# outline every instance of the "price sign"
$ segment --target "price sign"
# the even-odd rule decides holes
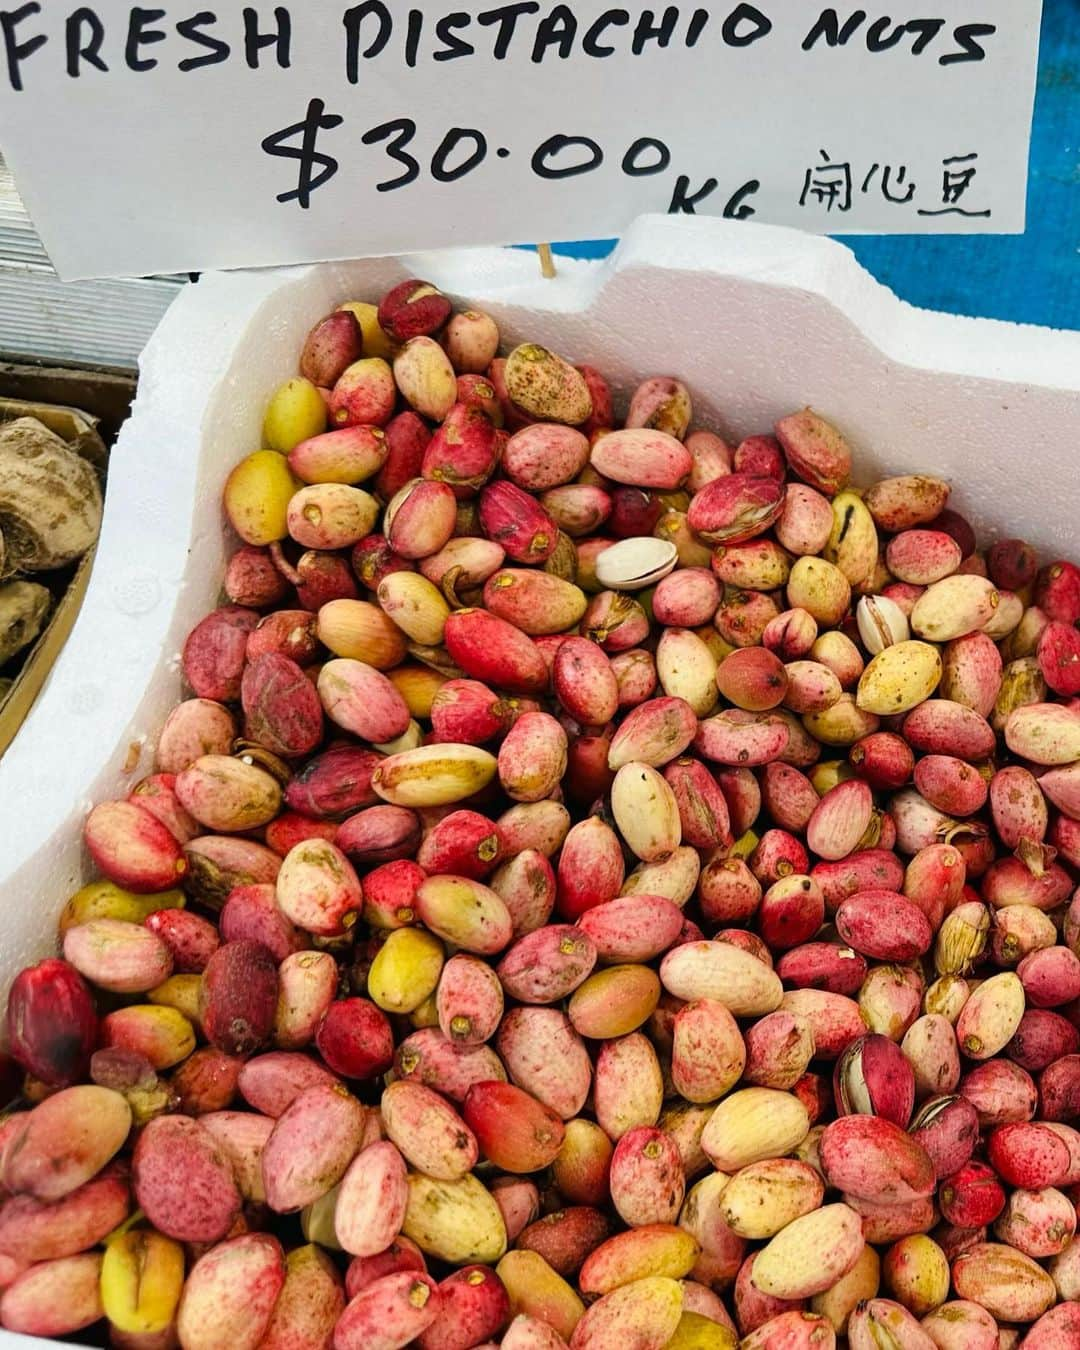
[[[95,7],[62,0],[0,1],[0,142],[56,267],[67,278],[263,265],[452,245],[617,235],[641,211],[690,212],[779,223],[826,233],[1022,232],[1041,0],[939,0],[910,12],[783,0],[614,7],[594,0],[493,3],[309,0],[288,6],[217,0],[214,12],[181,0],[159,0],[153,9],[100,0]]]

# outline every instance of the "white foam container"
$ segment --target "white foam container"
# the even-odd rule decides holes
[[[542,280],[534,255],[514,250],[467,250],[255,272],[208,275],[179,295],[143,355],[138,400],[113,454],[103,533],[90,587],[78,621],[43,693],[0,766],[0,998],[17,969],[51,950],[58,908],[88,874],[79,834],[91,803],[123,794],[152,767],[155,736],[179,694],[178,653],[187,630],[216,602],[229,541],[219,506],[222,483],[236,461],[259,445],[263,407],[271,390],[294,371],[303,337],[318,318],[347,298],[374,298],[403,276],[420,275],[495,315],[508,341],[535,340],[599,367],[625,396],[641,376],[673,372],[689,383],[697,421],[734,438],[770,428],[775,418],[810,403],[839,425],[856,449],[859,480],[888,472],[927,471],[955,480],[954,503],[981,528],[1025,536],[1049,554],[1076,554],[1075,524],[1080,508],[1080,335],[919,311],[895,299],[834,242],[778,228],[695,218],[642,217],[611,259],[598,263],[560,261],[556,280]]]

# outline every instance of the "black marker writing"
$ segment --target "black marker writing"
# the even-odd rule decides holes
[[[346,32],[346,71],[349,84],[356,84],[359,78],[359,61],[361,56],[370,59],[380,54],[388,43],[393,29],[393,20],[385,4],[378,0],[365,0],[365,2],[347,10],[343,16],[343,22]],[[361,52],[360,37],[365,20],[372,16],[378,20],[378,27],[368,46]]]
[[[524,15],[537,13],[541,6],[534,0],[520,0],[520,2],[477,15],[477,22],[482,25],[498,25],[498,35],[495,42],[493,53],[496,60],[503,60],[507,55],[514,33],[518,18]]]
[[[166,17],[166,11],[159,9],[143,9],[136,7],[131,10],[127,40],[125,47],[125,61],[130,70],[141,72],[150,71],[158,65],[157,59],[152,57],[143,57],[139,54],[141,46],[164,41],[168,35],[163,31],[149,27]]]
[[[277,27],[274,31],[263,33],[259,32],[259,14],[254,8],[245,8],[243,12],[245,37],[245,51],[247,64],[252,69],[258,69],[260,61],[259,52],[266,47],[275,47],[277,65],[286,70],[291,64],[291,41],[292,23],[289,10],[281,6],[274,9],[274,16]]]
[[[548,138],[534,153],[531,163],[533,171],[539,177],[552,180],[576,176],[598,168],[603,162],[604,154],[597,142],[586,136],[572,136],[557,134]],[[574,160],[569,164],[557,165],[551,162],[562,152],[580,146],[585,152],[584,158]]]
[[[987,55],[978,38],[992,36],[997,30],[996,25],[985,23],[975,23],[960,26],[955,30],[954,37],[960,48],[959,52],[943,55],[939,61],[942,66],[969,61],[983,61]]]
[[[583,51],[591,57],[602,58],[615,54],[614,45],[600,43],[601,37],[610,26],[627,26],[630,21],[630,13],[624,9],[609,10],[597,19],[585,33],[582,44]]]
[[[302,209],[309,209],[313,192],[326,183],[337,173],[339,166],[337,159],[316,150],[316,142],[320,131],[331,130],[341,125],[344,118],[334,114],[326,114],[324,101],[314,98],[309,104],[305,119],[265,138],[262,142],[262,148],[268,155],[299,160],[298,186],[294,189],[277,195],[277,201],[284,203],[296,200]],[[299,148],[288,143],[297,137],[302,137]]]
[[[678,176],[668,209],[668,214],[696,214],[697,204],[710,196],[718,186],[718,180],[710,176],[696,193],[690,193],[690,178],[686,175]]]
[[[25,20],[41,12],[41,5],[35,0],[13,11],[0,11],[0,34],[2,34],[9,78],[13,91],[23,91],[21,64],[48,42],[47,36],[38,34],[22,42],[18,40],[16,28]]]
[[[88,7],[82,7],[68,16],[65,27],[67,74],[73,78],[78,78],[80,74],[80,64],[84,61],[106,74],[109,68],[99,54],[105,35],[105,28],[99,16]]]
[[[177,23],[177,30],[179,34],[196,44],[208,49],[205,55],[181,59],[177,69],[184,71],[193,70],[209,65],[217,64],[228,59],[231,53],[231,48],[227,42],[202,32],[202,28],[217,22],[216,14],[206,11]]]
[[[750,4],[739,4],[726,19],[722,27],[722,35],[725,43],[734,47],[745,47],[766,36],[773,28],[772,22],[761,10]],[[752,25],[748,30],[742,26],[745,24]]]
[[[756,214],[755,208],[749,204],[749,198],[753,197],[760,190],[761,184],[758,179],[751,179],[734,192],[725,205],[723,212],[724,218],[743,220],[752,217]]]
[[[405,117],[389,121],[365,133],[362,138],[364,145],[374,145],[384,140],[388,141],[386,153],[403,166],[404,172],[396,178],[377,183],[376,188],[380,193],[405,186],[419,178],[420,168],[418,161],[403,149],[414,139],[417,124],[411,119]]]
[[[671,164],[671,153],[668,147],[662,142],[652,137],[642,137],[635,141],[626,152],[622,162],[622,171],[629,176],[634,177],[648,176],[662,172]],[[657,157],[651,162],[642,163],[642,156],[654,151]]]
[[[814,47],[820,38],[824,37],[829,46],[833,47],[845,44],[865,20],[867,13],[863,10],[855,10],[841,26],[837,10],[828,7],[821,14],[809,31],[802,43],[802,50],[809,51]]]
[[[439,182],[453,182],[475,169],[485,159],[487,152],[487,141],[483,134],[475,129],[455,127],[449,131],[435,151],[431,163],[431,175]],[[451,168],[448,162],[459,146],[470,141],[473,143],[473,149],[462,161]]]
[[[474,46],[457,36],[452,30],[467,26],[471,17],[464,11],[443,16],[436,25],[436,37],[446,45],[432,54],[435,61],[444,61],[459,57],[472,55],[475,51]]]

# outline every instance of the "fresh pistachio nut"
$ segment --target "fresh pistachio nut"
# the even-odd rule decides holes
[[[873,658],[888,647],[910,640],[910,630],[906,614],[896,602],[883,595],[866,595],[859,600],[856,610],[856,619],[861,642]]]
[[[507,391],[514,403],[533,418],[576,426],[588,419],[593,411],[593,404],[588,385],[580,372],[558,355],[536,344],[524,344],[515,348],[506,359],[504,374]]]
[[[1017,708],[1010,714],[1005,725],[1005,740],[1010,750],[1016,755],[1038,765],[1055,766],[1069,764],[1080,759],[1080,713],[1068,705],[1048,703],[1038,703]]]
[[[399,753],[382,761],[373,774],[372,785],[380,797],[392,804],[414,807],[432,807],[460,801],[482,789],[494,778],[497,768],[496,758],[487,751],[475,746],[463,744],[433,744]]]
[[[964,1054],[970,1059],[985,1060],[999,1053],[1015,1034],[1025,1010],[1025,995],[1023,983],[1014,972],[1006,971],[993,976],[979,984],[966,1001],[956,1024],[957,1040]]]
[[[824,558],[839,568],[853,587],[858,587],[871,576],[877,563],[879,542],[873,517],[860,496],[853,491],[843,491],[832,500],[833,526],[823,552]]]
[[[822,712],[804,715],[802,719],[804,728],[819,742],[828,746],[849,746],[878,730],[879,716],[857,703],[855,695],[844,692],[836,702]]]
[[[883,716],[900,714],[910,710],[930,697],[940,681],[942,670],[941,658],[937,648],[925,642],[908,640],[885,647],[875,655],[860,678],[857,694],[857,706],[864,711]]]
[[[963,903],[946,916],[937,934],[934,951],[934,962],[939,975],[966,975],[980,958],[988,942],[991,925],[990,911],[987,906],[977,901]]]
[[[704,1150],[718,1170],[730,1173],[755,1162],[787,1155],[802,1142],[809,1130],[809,1116],[803,1103],[793,1094],[773,1089],[752,1087],[735,1091],[719,1104],[706,1126],[701,1141]]]
[[[1033,1322],[1054,1303],[1057,1297],[1055,1285],[1050,1275],[1030,1257],[1004,1244],[983,1242],[958,1255],[952,1266],[953,1284],[957,1294],[980,1305],[1000,1322]]]
[[[638,536],[619,541],[599,554],[595,563],[596,577],[603,587],[617,591],[638,591],[653,585],[673,571],[678,562],[678,549],[672,541],[648,536]]]
[[[826,1291],[855,1265],[865,1246],[860,1216],[846,1204],[839,1203],[825,1206],[795,1219],[773,1238],[756,1256],[750,1281],[761,1293],[783,1299],[807,1298]]]
[[[681,844],[681,822],[675,795],[662,774],[648,764],[638,761],[623,765],[617,772],[611,790],[611,805],[616,825],[629,848],[641,860],[647,862],[656,861],[672,853]]]
[[[793,1158],[775,1158],[752,1164],[740,1170],[730,1181],[724,1191],[722,1209],[724,1220],[730,1228],[741,1236],[752,1240],[771,1239],[794,1220],[819,1209],[824,1192],[821,1176],[807,1164]]]
[[[970,574],[948,576],[928,587],[915,603],[910,618],[911,630],[919,637],[935,642],[946,642],[983,629],[993,618],[1001,600],[1000,593],[989,579]]]
[[[839,623],[847,611],[851,597],[851,584],[840,568],[821,557],[802,557],[792,566],[787,585],[787,600],[789,607],[804,609],[822,626],[831,627]]]

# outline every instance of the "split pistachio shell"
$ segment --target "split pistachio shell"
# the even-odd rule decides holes
[[[940,681],[942,669],[941,658],[937,648],[924,641],[900,641],[881,650],[872,660],[860,678],[856,703],[861,710],[878,715],[894,715],[906,712],[931,696]]]
[[[606,589],[621,591],[638,591],[653,585],[673,571],[678,561],[678,550],[674,543],[658,538],[641,536],[622,540],[600,553],[595,562],[597,580]]]
[[[856,610],[856,618],[861,642],[871,656],[875,656],[886,648],[910,640],[910,629],[906,615],[897,603],[885,596],[871,595],[861,597]]]

